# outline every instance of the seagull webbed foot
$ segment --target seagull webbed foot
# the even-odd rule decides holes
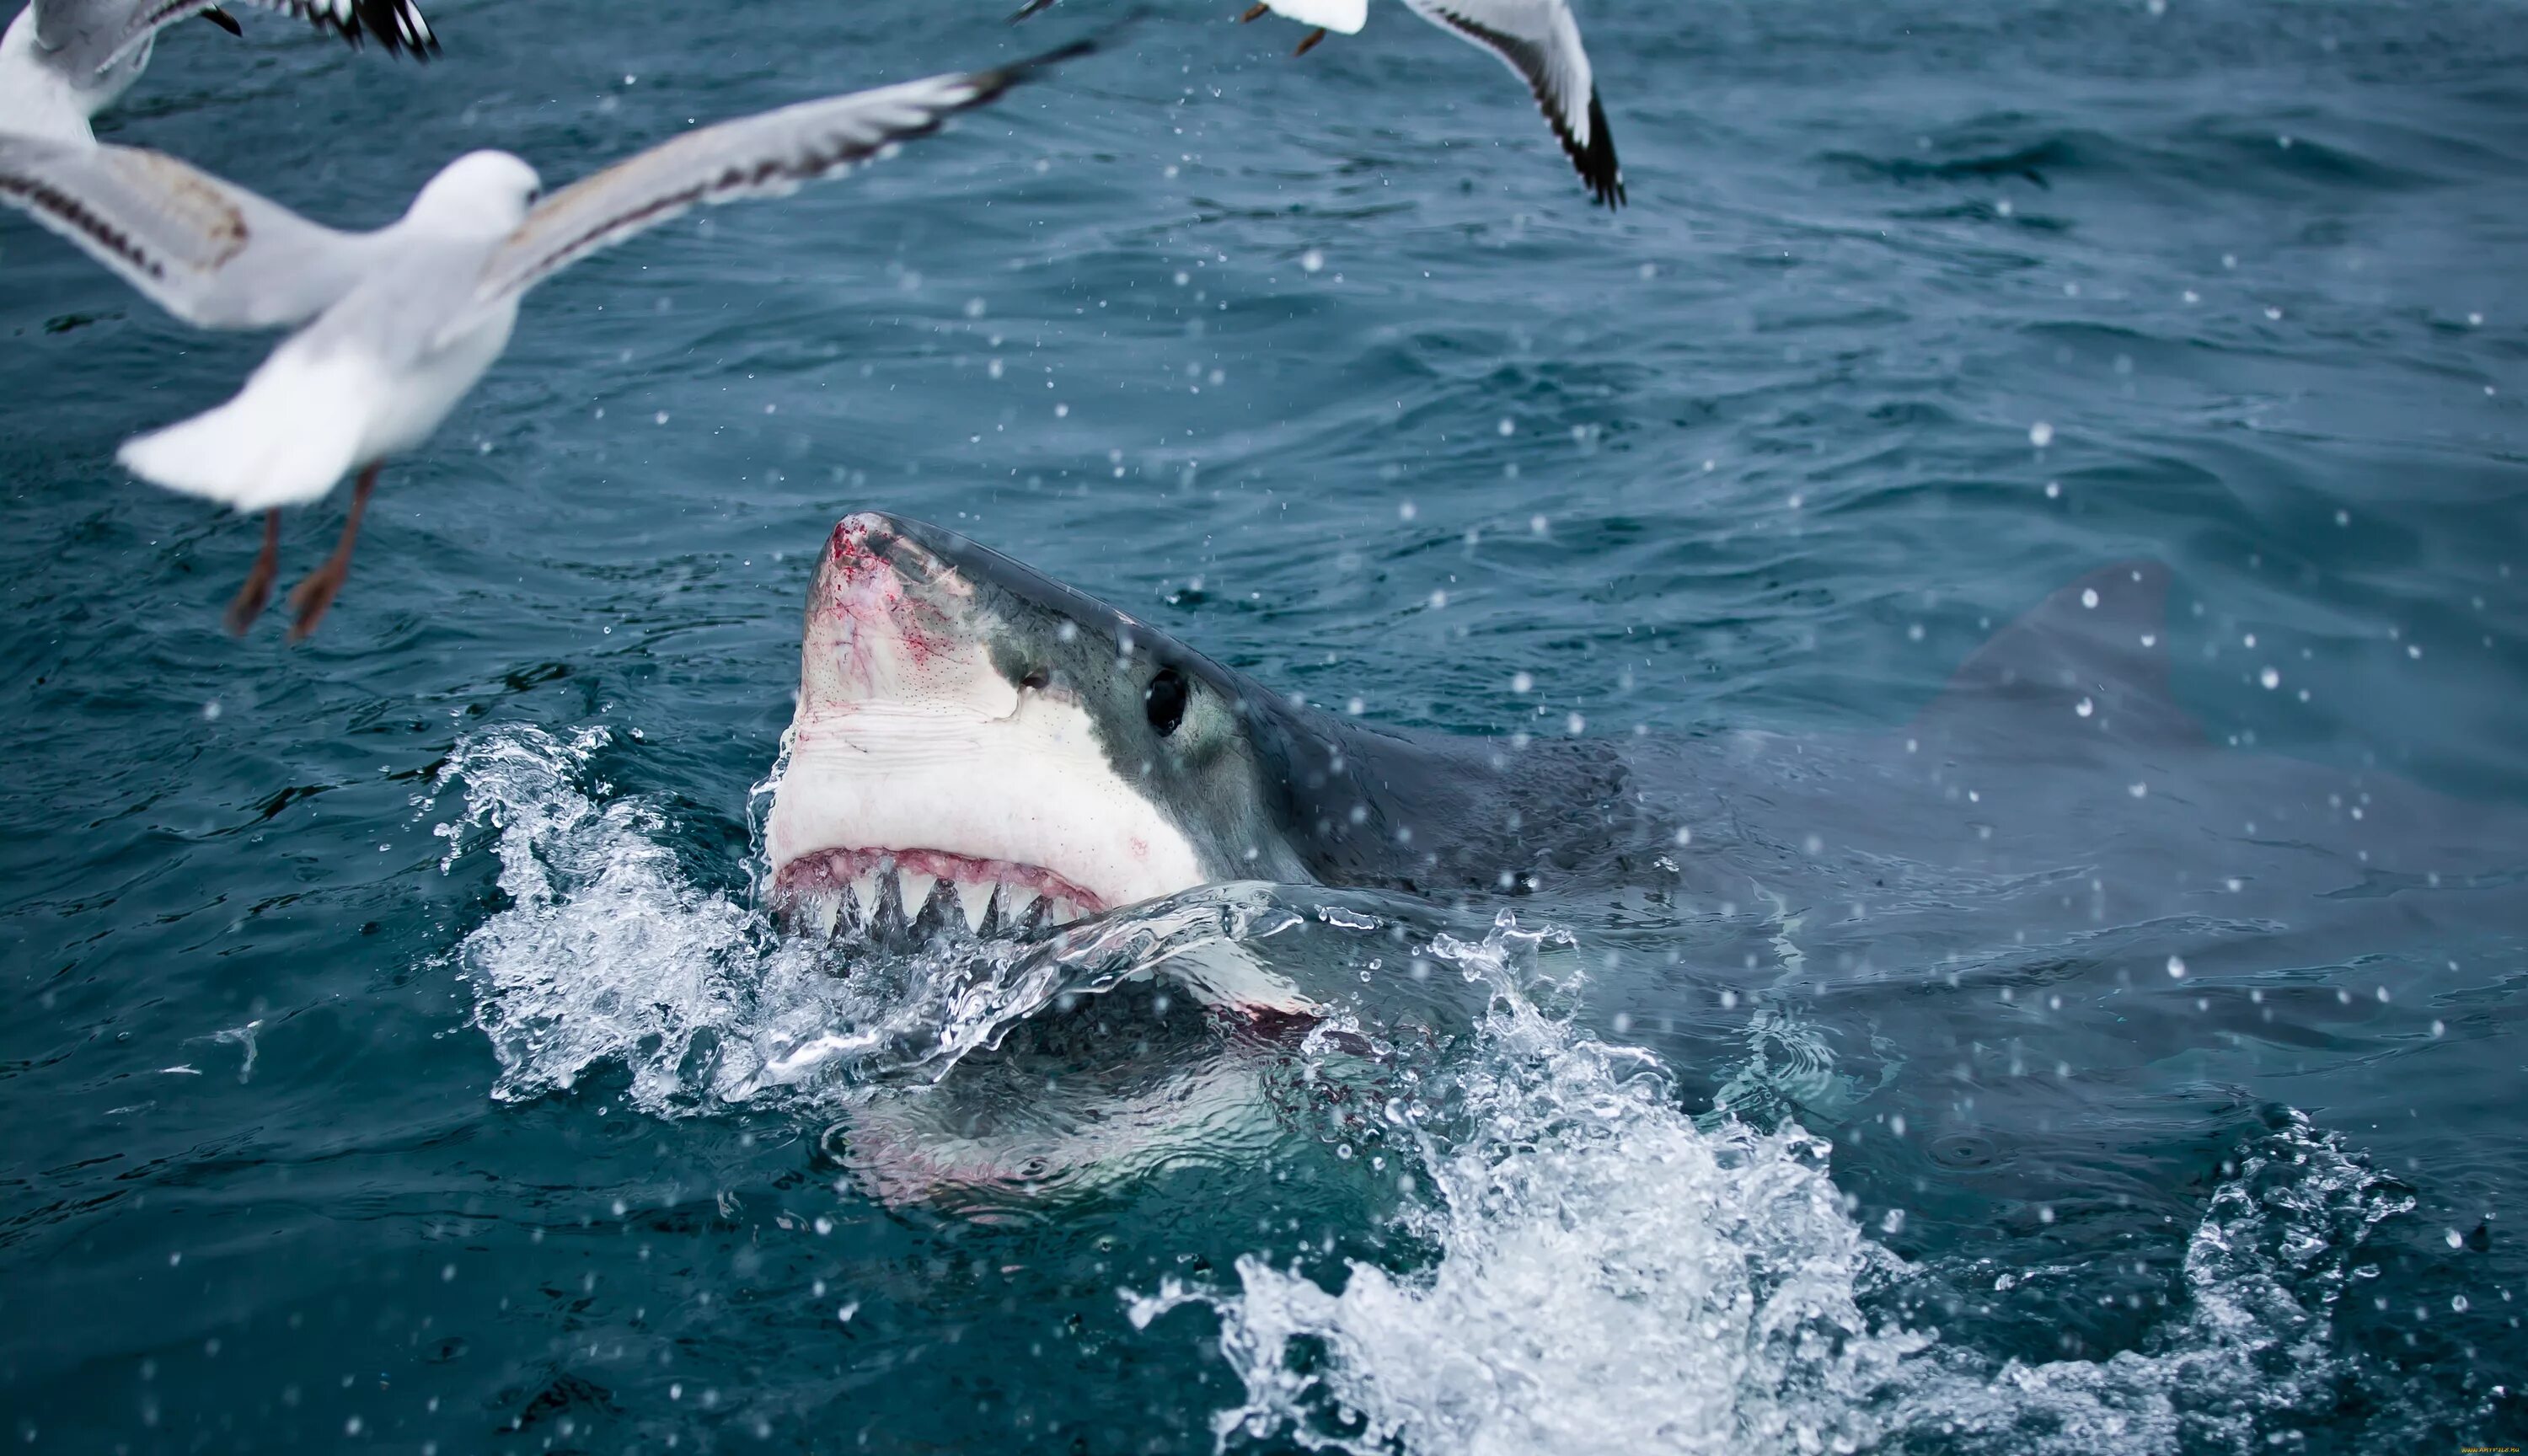
[[[380,466],[372,463],[359,476],[343,530],[337,546],[325,563],[302,579],[290,594],[290,603],[295,615],[289,636],[293,643],[305,640],[322,620],[343,585],[365,508],[379,474]]]

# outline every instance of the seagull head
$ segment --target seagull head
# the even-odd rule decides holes
[[[504,152],[486,150],[469,153],[448,164],[421,190],[407,211],[406,221],[434,231],[466,235],[500,236],[517,228],[541,192],[540,179],[534,170],[520,158]]]

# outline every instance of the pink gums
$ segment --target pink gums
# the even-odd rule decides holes
[[[1100,897],[1042,867],[1005,860],[987,859],[925,849],[830,849],[802,855],[780,867],[776,884],[784,894],[795,895],[821,889],[841,889],[862,875],[889,864],[936,878],[976,883],[996,882],[1018,886],[1050,899],[1067,899],[1095,913],[1108,909]]]

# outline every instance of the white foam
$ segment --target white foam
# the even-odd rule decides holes
[[[778,962],[757,917],[725,896],[690,885],[661,837],[665,826],[653,808],[635,798],[603,803],[579,781],[607,734],[589,728],[564,741],[535,727],[508,726],[467,739],[451,756],[440,782],[463,785],[465,813],[439,831],[450,840],[449,865],[485,826],[495,831],[500,887],[513,902],[464,937],[453,959],[477,997],[475,1015],[501,1066],[493,1096],[516,1102],[570,1088],[595,1066],[616,1062],[631,1070],[631,1099],[646,1111],[668,1116],[744,1090],[711,1076],[713,1044],[730,1033],[762,1039],[750,1016]]]
[[[588,782],[592,761],[610,740],[603,728],[582,729],[566,739],[530,725],[505,725],[462,740],[440,776],[441,789],[462,785],[464,811],[437,831],[451,842],[444,868],[486,847],[499,860],[499,885],[512,902],[468,933],[452,955],[500,1066],[492,1094],[513,1102],[570,1089],[595,1067],[627,1068],[632,1103],[655,1116],[681,1116],[734,1104],[829,1106],[870,1080],[933,1081],[974,1049],[995,1045],[1012,1025],[1065,994],[1095,992],[1158,966],[1200,993],[1228,962],[1205,949],[1269,934],[1290,916],[1253,893],[1205,891],[1134,916],[1093,923],[1043,945],[999,943],[841,962],[834,948],[781,938],[764,914],[725,893],[697,886],[675,858],[670,826],[654,805]],[[1242,983],[1219,994],[1270,995]],[[748,865],[761,891],[763,864]]]
[[[1736,1123],[1709,1136],[1674,1109],[1666,1085],[1644,1057],[1607,1047],[1542,1014],[1520,991],[1512,965],[1544,938],[1506,921],[1480,947],[1441,937],[1431,954],[1494,984],[1482,1064],[1462,1075],[1451,1139],[1423,1138],[1422,1172],[1432,1191],[1408,1221],[1439,1254],[1429,1270],[1404,1277],[1353,1263],[1335,1291],[1306,1273],[1240,1259],[1238,1290],[1218,1296],[1224,1353],[1246,1384],[1245,1404],[1219,1417],[1220,1434],[1285,1435],[1316,1448],[1475,1453],[1856,1448],[1878,1433],[1868,1407],[1902,1360],[1929,1343],[1920,1334],[1871,1327],[1854,1295],[1897,1266],[1848,1221],[1824,1169],[1825,1145],[1797,1130],[1763,1136]],[[1190,1292],[1171,1289],[1132,1308],[1141,1323]],[[1304,1345],[1322,1346],[1323,1360],[1299,1359]]]
[[[1505,916],[1482,946],[1440,938],[1431,954],[1491,984],[1483,1056],[1462,1079],[1449,1137],[1422,1136],[1421,1170],[1429,1188],[1404,1219],[1435,1257],[1408,1275],[1354,1262],[1332,1272],[1238,1260],[1234,1290],[1170,1283],[1127,1303],[1136,1326],[1185,1302],[1211,1305],[1221,1320],[1220,1351],[1245,1384],[1245,1400],[1216,1418],[1223,1447],[1244,1437],[1362,1453],[1817,1452],[1930,1446],[1957,1451],[2150,1453],[2246,1447],[2301,1412],[2325,1413],[2340,1367],[2325,1313],[2369,1226],[2410,1203],[2297,1118],[2246,1157],[2193,1234],[2184,1268],[2190,1312],[2162,1331],[2151,1353],[2033,1365],[1989,1359],[1867,1314],[1919,1273],[1864,1235],[1828,1175],[1827,1146],[1793,1127],[1765,1135],[1730,1119],[1699,1129],[1645,1061],[1540,1013],[1520,988],[1540,937]]]

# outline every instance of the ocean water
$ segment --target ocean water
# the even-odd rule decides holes
[[[2191,974],[2164,974],[2165,925],[2040,929],[1982,904],[1922,905],[1946,950],[1775,896],[1685,915],[1537,896],[1498,905],[1240,884],[1123,911],[1072,939],[872,959],[781,940],[757,906],[764,795],[790,710],[803,589],[835,518],[879,507],[967,531],[1277,686],[1383,723],[1468,733],[1898,733],[1998,626],[2099,564],[2147,557],[2174,571],[2176,695],[2221,744],[2528,812],[2528,18],[2511,0],[1586,4],[1581,11],[1633,205],[1592,208],[1512,78],[1396,5],[1295,62],[1296,26],[1170,3],[1057,76],[853,179],[682,222],[572,270],[529,298],[514,346],[430,445],[389,468],[342,601],[310,644],[219,630],[255,529],[120,474],[116,443],[225,397],[267,341],[190,332],[16,214],[0,219],[0,573],[11,618],[0,723],[0,1440],[28,1451],[385,1451],[2415,1452],[2528,1445],[2522,1007],[2528,1004],[2528,841],[2465,904],[2356,882],[2329,904],[2339,939],[2247,919],[2189,924]],[[1077,0],[1014,30],[995,4],[438,3],[446,56],[424,70],[350,55],[250,12],[244,40],[180,26],[103,135],[175,152],[336,226],[377,225],[459,150],[508,147],[557,183],[699,121],[1046,48],[1125,12]],[[1233,1033],[1194,1010],[1184,965],[1258,960],[1338,1011],[1296,1040]],[[289,520],[286,576],[329,547],[341,500]]]

